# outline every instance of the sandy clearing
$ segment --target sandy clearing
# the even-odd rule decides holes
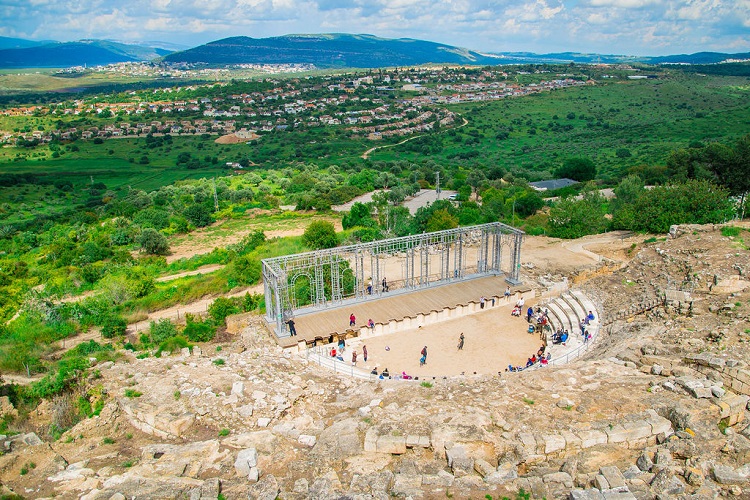
[[[358,357],[357,367],[369,369],[376,367],[381,371],[387,367],[392,375],[405,371],[408,375],[419,375],[420,379],[464,374],[496,374],[505,370],[509,364],[524,365],[527,359],[538,351],[541,344],[538,334],[527,334],[528,325],[524,319],[510,316],[511,304],[500,304],[477,313],[398,333],[347,341],[348,346],[344,355],[345,361],[350,362],[352,351],[356,350]],[[420,366],[420,352],[425,345],[428,349],[427,364]],[[466,338],[463,350],[459,351],[457,347],[459,336],[463,332]],[[368,350],[368,362],[362,360],[362,345],[366,345]]]

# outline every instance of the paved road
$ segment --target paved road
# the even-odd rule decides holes
[[[416,196],[406,199],[402,205],[408,208],[413,216],[419,208],[434,202],[438,199],[437,193],[433,190],[422,189],[418,192]],[[357,202],[363,203],[367,203],[372,201],[373,194],[379,191],[375,191],[359,196],[345,204],[332,207],[334,211],[342,212],[350,210],[352,205]],[[457,193],[456,191],[446,190],[441,190],[440,199],[446,199],[450,196]]]
[[[418,209],[434,202],[438,199],[444,200],[449,198],[450,195],[457,194],[457,191],[442,190],[439,196],[434,189],[432,190],[422,189],[415,197],[406,200],[403,204],[403,206],[407,207],[412,215],[414,215]]]

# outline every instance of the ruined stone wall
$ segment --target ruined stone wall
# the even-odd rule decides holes
[[[714,371],[721,374],[724,384],[737,393],[750,396],[750,369],[741,361],[714,356],[709,353],[702,353],[698,354],[685,356],[685,362],[693,365],[693,368],[704,374]]]

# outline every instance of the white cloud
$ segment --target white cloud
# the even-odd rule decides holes
[[[610,7],[628,9],[637,9],[656,4],[661,4],[662,0],[589,0],[589,5],[596,7]]]

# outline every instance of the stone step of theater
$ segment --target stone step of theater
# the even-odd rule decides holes
[[[551,329],[547,332],[547,342],[552,348],[552,359],[561,359],[573,352],[581,349],[584,345],[584,340],[580,330],[580,321],[589,311],[593,312],[595,320],[591,321],[587,329],[592,336],[592,344],[598,333],[600,323],[599,312],[593,301],[583,291],[576,289],[571,289],[539,306],[543,309],[548,309]],[[565,345],[552,345],[552,334],[559,328],[568,331],[570,335]]]
[[[505,300],[504,294],[507,284],[503,275],[482,277],[413,290],[400,290],[384,294],[378,298],[322,309],[298,310],[294,319],[297,336],[291,337],[287,336],[277,337],[278,344],[285,348],[300,348],[334,342],[341,338],[365,337],[394,333],[459,317],[480,311],[480,297],[485,296],[485,309],[513,303],[522,297],[528,301],[534,297],[533,288],[524,285],[511,287],[511,300]],[[348,326],[351,313],[356,316],[356,324],[352,327]],[[370,318],[376,325],[371,329],[366,326]]]

